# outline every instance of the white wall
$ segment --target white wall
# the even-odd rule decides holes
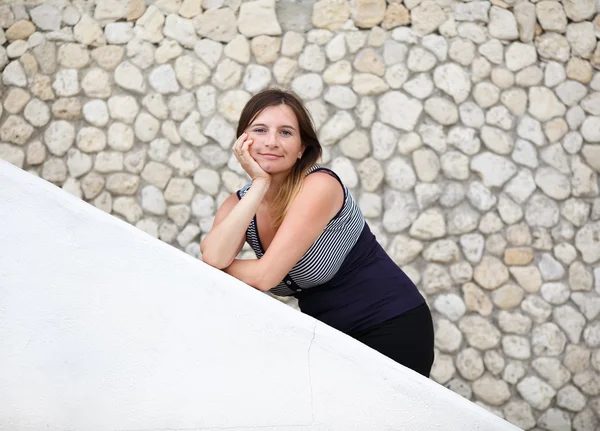
[[[56,187],[0,160],[0,430],[63,430],[228,429],[251,430],[421,430],[426,431],[513,430],[513,426],[441,386],[401,366],[348,337],[296,311],[83,202]]]

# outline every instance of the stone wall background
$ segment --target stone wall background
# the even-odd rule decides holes
[[[0,111],[0,157],[65,189],[71,193],[194,256],[199,256],[199,242],[220,203],[248,180],[230,155],[238,114],[250,95],[270,85],[293,89],[308,103],[325,149],[323,163],[333,168],[351,189],[381,243],[421,289],[433,310],[436,327],[436,360],[431,378],[525,429],[598,430],[600,411],[600,234],[600,0],[529,1],[375,0],[253,0],[161,0],[145,4],[142,0],[50,1],[5,2],[0,5],[2,92]]]

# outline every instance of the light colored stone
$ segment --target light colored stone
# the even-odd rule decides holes
[[[469,175],[469,161],[468,157],[461,153],[456,151],[448,151],[441,156],[441,167],[445,177],[450,179],[461,180],[466,180]]]
[[[571,429],[571,421],[569,415],[565,412],[559,409],[554,408],[550,408],[542,414],[538,420],[538,424],[546,429],[564,430]]]
[[[127,61],[123,62],[115,69],[114,78],[117,85],[125,89],[138,93],[144,93],[146,90],[146,86],[143,74],[139,68]]]
[[[384,206],[383,225],[386,230],[391,233],[395,233],[400,232],[407,228],[417,218],[418,212],[418,207],[413,194],[399,192],[394,190],[389,190],[384,197]],[[374,183],[380,178],[380,173],[375,170],[371,175],[373,176],[369,180]],[[361,165],[362,171],[361,176],[364,176],[364,166]]]
[[[179,128],[179,133],[182,139],[196,147],[200,147],[208,143],[208,139],[203,135],[200,123],[200,116],[197,111],[193,111],[181,124]]]
[[[488,374],[486,374],[473,383],[473,392],[486,403],[497,406],[505,403],[510,397],[510,391],[508,385],[502,380],[494,378]]]
[[[507,89],[511,88],[514,84],[515,78],[514,80],[514,75],[510,70],[499,67],[495,67],[497,68],[492,69],[491,76],[492,83],[501,89]]]
[[[433,366],[432,365],[431,376],[436,382],[440,384],[444,384],[450,380],[455,375],[455,370],[452,357],[448,355],[436,354]]]
[[[447,63],[436,68],[434,72],[434,82],[437,87],[451,96],[457,104],[464,102],[467,98],[471,90],[471,83],[466,71],[457,64]]]
[[[352,90],[345,86],[331,86],[327,91],[324,96],[324,100],[330,103],[340,109],[351,109],[355,107],[358,102],[358,98]]]
[[[383,29],[389,30],[399,26],[406,26],[411,22],[410,17],[409,10],[401,4],[396,3],[392,3],[387,6],[384,17],[382,25]]]
[[[571,263],[569,269],[569,284],[572,290],[577,291],[588,291],[592,290],[593,282],[593,274],[585,265],[578,261]]]
[[[511,334],[524,335],[528,334],[532,326],[532,320],[528,317],[524,315],[517,311],[513,312],[501,310],[498,315],[498,321],[500,329],[503,331]]]
[[[479,264],[474,271],[474,280],[482,287],[488,290],[492,290],[508,281],[509,275],[508,270],[501,261],[494,257],[490,256],[484,256]]]
[[[50,119],[50,111],[45,103],[38,99],[31,99],[25,108],[24,112],[24,116],[27,121],[31,124],[36,127],[42,127],[46,125]]]
[[[281,54],[290,57],[296,57],[301,53],[305,43],[304,36],[300,33],[292,31],[288,31],[284,35],[282,39]],[[345,56],[346,52],[345,39],[343,34],[339,34],[330,41],[327,45],[326,52],[331,61],[336,61],[340,60]],[[329,57],[330,52],[332,53],[334,58]]]
[[[412,29],[419,34],[424,35],[434,32],[440,25],[446,21],[447,17],[443,9],[436,2],[429,0],[423,1],[416,7],[411,10]]]
[[[358,171],[363,189],[367,191],[372,191],[376,190],[383,180],[384,174],[383,170],[380,165],[376,160],[371,158],[367,158],[362,161],[358,167]]]
[[[518,172],[515,165],[507,159],[501,156],[496,155],[489,152],[485,152],[477,155],[471,161],[471,170],[478,172],[482,176],[483,184],[487,187],[500,187]],[[494,169],[490,169],[493,165]]]
[[[173,203],[190,203],[192,199],[194,191],[194,187],[192,181],[188,179],[182,178],[172,178],[169,182],[165,190],[164,195],[166,201]]]
[[[319,0],[314,4],[312,12],[312,23],[315,27],[328,29],[334,31],[339,30],[350,17],[350,8],[348,0]]]
[[[106,181],[106,189],[110,192],[115,194],[128,195],[134,195],[139,187],[140,181],[139,177],[135,175],[123,173],[118,173],[109,175]]]
[[[518,27],[520,40],[525,43],[532,42],[534,38],[536,29],[536,13],[534,4],[527,2],[522,2],[515,5],[513,11],[514,12]]]
[[[553,168],[547,167],[542,167],[537,170],[535,177],[536,183],[545,194],[555,200],[564,200],[570,195],[571,191],[569,178]]]
[[[556,394],[556,391],[549,385],[538,378],[533,376],[529,376],[524,379],[517,385],[517,389],[522,398],[535,408],[542,410],[546,409]]]
[[[171,65],[167,64],[156,67],[150,74],[149,82],[153,89],[162,94],[169,94],[178,92],[180,88],[177,80],[175,71]]]
[[[586,263],[593,263],[600,259],[600,222],[589,223],[582,227],[577,233],[575,239],[575,245],[582,255],[583,261]]]
[[[459,205],[450,211],[447,218],[448,226],[448,233],[452,235],[457,234],[461,234],[470,232],[476,229],[478,225],[479,217],[478,213],[469,206],[467,205]]]
[[[564,0],[564,8],[567,16],[572,20],[577,22],[589,19],[593,17],[595,11],[597,11],[597,2],[595,7],[593,0],[583,0],[579,1],[575,0]]]
[[[58,96],[65,97],[73,96],[80,92],[80,88],[78,78],[78,73],[76,69],[63,69],[58,71],[53,82],[52,87],[55,92]]]
[[[321,129],[321,143],[326,146],[334,144],[345,136],[355,128],[355,123],[352,117],[346,111],[340,111],[333,116]]]
[[[139,221],[143,216],[143,209],[139,205],[134,198],[128,197],[119,197],[114,200],[112,207],[114,213],[123,216],[130,223],[135,223]]]
[[[534,354],[538,356],[558,356],[564,350],[566,342],[566,336],[555,323],[544,323],[532,330],[532,345]]]
[[[582,22],[580,23],[573,23],[568,25],[566,37],[569,43],[570,43],[572,54],[585,58],[589,58],[591,57],[596,46],[596,38],[594,34],[594,25],[590,22]]]
[[[532,116],[541,121],[547,121],[555,117],[564,115],[566,111],[565,106],[560,103],[552,91],[543,87],[532,87],[529,92],[529,97],[530,103],[529,112]]]
[[[463,317],[459,323],[459,328],[463,333],[467,339],[468,343],[474,348],[484,350],[491,349],[499,344],[501,336],[500,331],[487,320],[482,317],[473,315]]]
[[[420,102],[415,99],[412,99],[397,91],[389,91],[379,99],[378,104],[381,120],[385,123],[402,130],[409,131],[413,130],[421,113],[423,108]]]
[[[166,19],[163,32],[165,36],[170,38],[177,42],[186,48],[193,49],[198,39],[195,29],[193,21],[174,14],[169,14]]]
[[[532,363],[535,370],[545,379],[550,383],[551,387],[555,389],[558,389],[565,385],[570,379],[571,375],[568,369],[563,366],[557,358],[547,358],[543,357],[541,358],[536,358]]]
[[[95,152],[100,151],[104,149],[106,145],[106,136],[102,130],[95,127],[84,127],[79,130],[77,134],[76,141],[78,148],[85,152]]]
[[[429,239],[440,238],[446,234],[446,226],[443,214],[439,210],[431,209],[423,212],[415,221],[412,225],[410,231],[410,235],[419,239]]]
[[[443,352],[451,353],[457,351],[460,346],[462,339],[462,334],[453,323],[445,319],[438,319],[435,334],[435,346]]]
[[[584,316],[578,312],[575,308],[570,305],[563,305],[553,309],[553,319],[566,334],[572,343],[579,343],[582,332],[586,324],[586,320]]]
[[[25,40],[35,32],[36,26],[30,21],[25,19],[21,19],[13,23],[5,32],[5,36],[8,41],[21,40]]]
[[[224,54],[228,57],[237,62],[242,63],[248,63],[250,60],[250,45],[247,39],[242,35],[238,35],[233,39],[225,46],[224,50]],[[282,54],[287,55],[284,54],[282,48]]]
[[[120,64],[125,53],[124,48],[119,46],[112,46],[109,45],[96,48],[91,51],[91,56],[94,61],[101,67],[106,70],[113,70]]]
[[[46,148],[40,140],[35,140],[28,145],[26,156],[26,160],[27,164],[32,165],[37,165],[42,164],[46,157]]]
[[[485,370],[484,367],[483,360],[480,353],[476,350],[470,347],[467,347],[459,352],[456,359],[456,366],[461,376],[468,380],[475,380],[482,376]]]
[[[487,187],[480,182],[474,181],[469,184],[467,192],[467,197],[470,203],[477,209],[481,211],[487,211],[497,204],[497,199],[491,192]]]
[[[73,35],[76,41],[85,45],[98,46],[107,44],[100,24],[88,15],[84,14],[79,21],[73,28]]]
[[[584,98],[587,93],[587,88],[582,84],[578,82],[569,80],[560,84],[556,89],[556,93],[561,101],[568,106],[572,106],[578,103],[582,99]]]
[[[83,78],[81,86],[87,96],[97,98],[108,98],[112,93],[112,85],[108,73],[99,68],[93,68]]]
[[[492,6],[489,12],[489,20],[488,31],[492,37],[503,40],[514,40],[518,38],[519,34],[515,17],[509,10],[504,9],[494,6]]]
[[[587,400],[585,396],[575,387],[571,385],[567,385],[558,391],[556,401],[557,399],[557,406],[562,407],[568,410],[573,411],[581,411],[586,406]]]
[[[490,3],[483,1],[473,1],[475,2],[453,4],[453,9],[454,17],[456,21],[465,21],[474,22],[478,21],[486,23],[489,21],[488,16],[490,5]]]
[[[560,2],[552,0],[543,0],[536,4],[536,14],[542,28],[546,31],[553,31],[563,33],[566,31],[567,19],[565,12]]]
[[[526,402],[514,400],[507,403],[503,410],[504,418],[509,422],[522,429],[530,429],[534,427],[536,422],[530,406]],[[505,376],[504,380],[506,380]]]
[[[181,46],[176,40],[170,40],[166,39],[159,45],[154,54],[155,60],[157,64],[163,64],[168,62],[180,56],[184,52]]]
[[[563,36],[557,33],[549,32],[535,38],[535,42],[538,53],[542,58],[549,60],[553,60],[564,63],[564,62],[568,61],[570,54],[570,46],[568,40]]]
[[[551,282],[547,283],[544,283],[541,288],[541,293],[544,300],[551,304],[555,305],[559,305],[565,303],[569,298],[570,293],[568,288],[565,284],[558,282]]]
[[[60,46],[58,50],[58,63],[62,66],[66,68],[74,68],[78,69],[83,68],[89,64],[90,60],[90,56],[88,50],[78,44],[72,43],[67,43]]]
[[[357,94],[362,95],[371,95],[383,93],[389,89],[389,87],[384,80],[377,76],[372,74],[366,73],[355,73],[352,79],[352,88]]]
[[[538,266],[540,269],[542,276],[545,280],[560,280],[565,273],[564,267],[557,261],[553,257],[550,253],[543,253],[538,261]]]
[[[47,31],[57,31],[60,29],[61,19],[61,11],[56,7],[52,5],[48,4],[42,4],[30,10],[29,13],[33,22],[37,28]]]
[[[281,44],[281,38],[261,35],[252,39],[251,44],[251,49],[258,64],[274,63],[277,59]]]
[[[204,62],[208,67],[212,69],[218,64],[221,57],[224,49],[222,44],[216,41],[206,38],[200,40],[196,43],[194,47],[194,51],[198,58]]]
[[[465,283],[462,288],[464,301],[468,310],[477,312],[482,316],[490,316],[493,306],[488,296],[474,283]],[[461,352],[463,352],[469,349],[465,349]]]
[[[533,65],[537,62],[537,55],[535,47],[529,44],[524,44],[519,42],[515,42],[509,46],[505,54],[506,64],[508,69],[514,72],[524,69],[526,67]]]
[[[44,141],[50,153],[59,157],[64,155],[73,144],[75,139],[75,129],[72,124],[65,121],[60,120],[58,121],[54,121],[49,125],[44,134]]]
[[[132,124],[134,121],[139,111],[139,107],[135,98],[131,96],[113,96],[108,99],[108,106],[110,115],[112,119],[128,124]]]
[[[195,17],[192,21],[199,36],[215,41],[222,42],[229,42],[235,37],[237,32],[236,25],[236,20],[234,12],[228,7],[217,9],[211,9],[204,11],[204,13]],[[271,28],[274,26],[268,21],[259,21],[263,26],[263,28]],[[239,24],[245,29],[246,20],[241,18]],[[270,3],[266,0],[258,0],[255,4]],[[250,25],[255,26],[258,24],[254,22]],[[247,36],[251,35],[241,31]]]
[[[600,116],[589,116],[585,118],[581,127],[581,133],[584,139],[589,142],[594,143],[600,142]]]

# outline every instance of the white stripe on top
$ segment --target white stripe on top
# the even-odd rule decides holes
[[[305,175],[321,170],[328,172],[338,180],[343,187],[344,195],[344,202],[340,211],[326,226],[323,231],[299,261],[279,284],[269,291],[277,296],[289,296],[305,289],[317,286],[331,280],[337,272],[348,254],[357,241],[364,227],[365,222],[359,207],[349,192],[346,186],[342,184],[337,175],[329,169],[319,165],[314,165]],[[258,259],[265,255],[258,234],[255,215],[246,232],[246,241],[254,251]],[[250,188],[253,183],[249,183],[237,192],[238,198],[242,198]]]

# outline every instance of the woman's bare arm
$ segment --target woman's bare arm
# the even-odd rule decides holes
[[[221,206],[217,212],[213,225],[210,231],[201,243],[202,260],[206,263],[219,269],[229,267],[243,246],[246,231],[268,189],[270,184],[269,180],[256,180],[243,198],[239,200],[236,194],[232,194]]]
[[[287,213],[273,240],[262,258],[257,260],[235,260],[224,270],[229,274],[260,290],[266,291],[276,286],[302,257],[319,236],[330,220],[335,216],[342,206],[343,202],[343,191],[338,181],[333,177],[325,173],[316,172],[306,178],[303,188],[294,200]]]

